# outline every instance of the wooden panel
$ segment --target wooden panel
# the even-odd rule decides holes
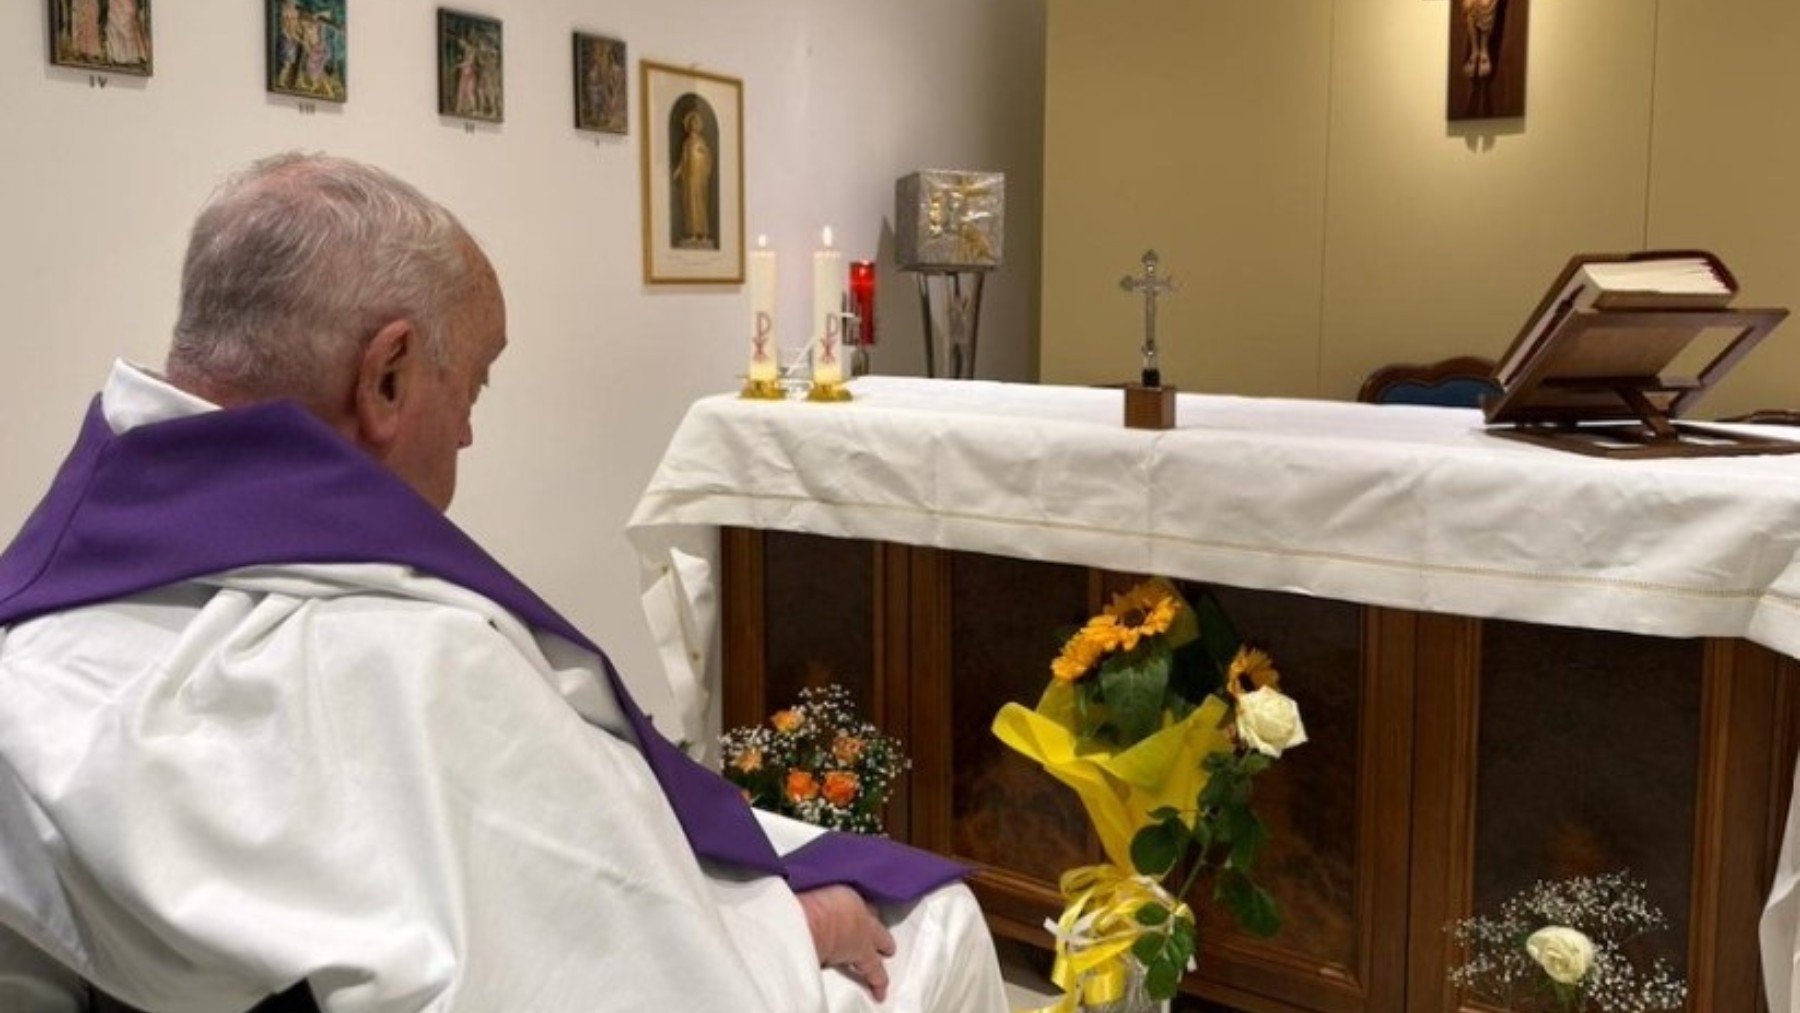
[[[1474,911],[1489,912],[1536,881],[1625,870],[1646,882],[1649,899],[1669,917],[1670,930],[1640,940],[1643,955],[1664,957],[1677,969],[1685,968],[1694,883],[1693,846],[1702,721],[1703,642],[1489,621],[1483,635],[1475,854],[1472,879]]]
[[[1678,925],[1658,946],[1690,979],[1693,1011],[1761,1010],[1755,926],[1776,862],[1800,736],[1800,664],[1748,643],[1669,640],[1383,610],[1279,593],[1216,589],[1242,633],[1270,649],[1305,711],[1312,740],[1258,782],[1258,807],[1275,832],[1258,874],[1284,906],[1285,931],[1270,941],[1234,933],[1207,904],[1201,970],[1186,981],[1179,1009],[1287,1013],[1446,1013],[1460,1008],[1445,979],[1454,958],[1443,926],[1540,878],[1627,867],[1650,880],[1653,897]],[[1053,884],[1062,869],[1099,859],[1099,850],[1073,793],[999,744],[988,727],[1002,702],[1035,700],[1061,636],[1134,577],[1020,560],[731,529],[722,534],[726,722],[757,722],[801,685],[829,678],[847,685],[883,728],[902,737],[915,764],[889,811],[894,836],[976,863],[975,890],[996,934],[1048,946],[1041,921],[1061,908]]]
[[[765,701],[772,707],[787,706],[803,687],[835,683],[848,688],[860,713],[875,716],[883,702],[876,688],[877,657],[875,624],[876,556],[874,543],[770,531],[764,535],[765,671]]]
[[[1771,800],[1786,799],[1794,767],[1791,674],[1794,663],[1760,647],[1739,641],[1711,641],[1707,644],[1702,716],[1701,767],[1697,794],[1689,978],[1694,1010],[1765,1011],[1758,946],[1746,944],[1756,939],[1758,923],[1777,859],[1786,806],[1772,807]]]
[[[1404,990],[1405,898],[1411,723],[1411,655],[1377,648],[1391,637],[1390,625],[1406,618],[1329,600],[1269,592],[1213,588],[1243,638],[1269,649],[1283,675],[1283,685],[1303,707],[1310,739],[1258,781],[1256,807],[1274,834],[1255,874],[1282,906],[1284,929],[1271,941],[1245,936],[1201,893],[1192,898],[1206,914],[1200,970],[1187,988],[1246,1009],[1385,1011],[1397,1008]]]
[[[1072,791],[1002,743],[991,733],[992,718],[1006,702],[1034,704],[1049,678],[1049,664],[1061,647],[1060,632],[1080,626],[1090,611],[1089,576],[1082,568],[960,552],[950,558],[948,622],[952,652],[948,667],[955,780],[951,790],[951,852],[959,858],[1004,869],[1052,885],[1066,869],[1101,860],[1087,818]]]
[[[764,534],[759,530],[728,528],[721,530],[721,618],[723,631],[721,689],[722,725],[728,729],[762,722],[768,715],[766,681],[766,635],[768,624],[764,609]]]
[[[1456,1008],[1456,998],[1446,977],[1453,960],[1451,942],[1441,927],[1467,913],[1474,835],[1474,771],[1478,732],[1481,624],[1471,618],[1419,615],[1416,620],[1413,749],[1412,833],[1406,1002],[1408,1013],[1438,1013]]]

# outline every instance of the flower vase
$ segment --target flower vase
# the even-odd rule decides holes
[[[1082,1004],[1077,1007],[1080,1013],[1170,1013],[1171,1000],[1153,1001],[1145,991],[1145,968],[1136,959],[1129,959],[1124,993],[1117,1001],[1100,1004]]]

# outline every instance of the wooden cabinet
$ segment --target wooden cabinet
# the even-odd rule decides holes
[[[1777,855],[1800,728],[1792,661],[1742,641],[1668,639],[1389,610],[1300,595],[1211,586],[1243,636],[1269,649],[1304,710],[1311,741],[1258,781],[1258,809],[1275,833],[1257,874],[1283,906],[1284,930],[1270,941],[1240,935],[1207,907],[1200,964],[1183,991],[1232,1010],[1442,1013],[1460,1008],[1444,977],[1451,955],[1444,924],[1541,879],[1627,868],[1645,879],[1673,929],[1651,945],[1687,973],[1692,1011],[1761,1009],[1756,923]],[[893,836],[969,862],[980,870],[971,882],[997,935],[1048,947],[1042,922],[1062,908],[1054,884],[1063,869],[1099,860],[1100,850],[1072,793],[994,739],[988,725],[1003,702],[1036,700],[1064,630],[1078,624],[1131,576],[1024,559],[730,528],[724,531],[724,723],[756,723],[808,684],[842,683],[882,728],[903,738],[914,765],[889,809]]]

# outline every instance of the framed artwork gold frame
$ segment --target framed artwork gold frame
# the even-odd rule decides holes
[[[744,211],[743,85],[741,79],[646,60],[640,62],[640,124],[642,164],[644,277],[645,284],[742,284],[745,264]]]

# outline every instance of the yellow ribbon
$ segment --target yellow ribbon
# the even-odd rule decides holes
[[[1036,1013],[1075,1013],[1084,1006],[1098,1006],[1119,1001],[1125,993],[1133,944],[1147,930],[1136,920],[1136,911],[1152,902],[1170,911],[1172,918],[1195,919],[1190,909],[1152,879],[1110,864],[1074,868],[1063,875],[1060,886],[1067,904],[1059,920],[1045,925],[1056,936],[1056,956],[1050,980],[1065,992],[1060,1000]]]

